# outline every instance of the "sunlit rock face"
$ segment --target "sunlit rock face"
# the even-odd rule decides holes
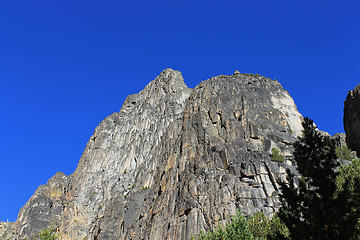
[[[346,142],[348,146],[351,150],[356,151],[358,156],[360,156],[360,84],[353,89],[353,90],[349,91],[346,99],[344,105],[344,127],[346,134]]]
[[[17,222],[18,239],[24,239],[49,226],[55,226],[61,239],[186,239],[202,230],[207,230],[225,222],[239,210],[247,215],[259,210],[271,216],[279,207],[279,182],[285,179],[286,168],[293,169],[291,159],[293,143],[302,130],[301,123],[302,117],[297,110],[293,100],[277,81],[251,74],[221,75],[202,82],[192,90],[186,86],[180,72],[167,68],[140,93],[128,96],[120,111],[105,118],[95,130],[86,147],[75,172],[68,177],[58,172],[46,185],[40,186],[25,206],[21,209]],[[277,148],[284,157],[284,162],[271,162],[271,148]]]

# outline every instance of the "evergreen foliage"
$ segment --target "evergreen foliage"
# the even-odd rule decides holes
[[[255,236],[262,240],[265,239],[266,239],[268,231],[268,230],[270,227],[271,220],[264,215],[264,213],[258,212],[257,212],[250,218],[249,218],[248,222],[250,229],[254,236]]]
[[[262,213],[256,213],[248,219],[239,214],[232,221],[223,228],[200,234],[198,240],[221,240],[244,239],[269,240],[298,240],[302,239],[313,240],[351,240],[360,239],[360,159],[351,159],[351,152],[347,147],[335,148],[334,142],[327,136],[322,135],[318,130],[311,119],[305,118],[303,122],[303,134],[294,145],[294,158],[299,173],[297,178],[288,170],[287,183],[281,183],[281,198],[282,206],[277,215],[270,220]],[[339,168],[338,158],[350,160],[350,163],[343,165]],[[277,149],[272,148],[272,157],[280,154]]]
[[[278,217],[274,216],[271,220],[262,213],[257,212],[253,216],[248,219],[243,216],[239,211],[238,214],[223,228],[220,227],[214,230],[210,231],[206,233],[203,232],[198,236],[191,238],[194,240],[239,240],[237,239],[246,240],[288,240],[289,233],[285,225],[281,221]]]
[[[291,239],[336,239],[337,233],[333,226],[335,225],[334,198],[333,198],[336,188],[335,180],[336,176],[335,170],[338,165],[336,159],[337,159],[334,142],[328,137],[323,135],[319,132],[311,119],[305,118],[303,122],[303,135],[298,141],[294,143],[294,159],[298,167],[301,178],[296,181],[292,174],[288,170],[288,178],[289,186],[283,182],[281,199],[282,203],[282,207],[279,212],[279,215],[289,229]]]
[[[360,159],[353,159],[350,164],[341,166],[339,173],[337,177],[336,182],[337,189],[335,195],[337,201],[338,213],[341,214],[341,225],[337,227],[341,230],[343,239],[360,239]]]
[[[311,119],[305,118],[303,124],[304,129],[303,135],[294,145],[294,159],[298,167],[300,179],[295,179],[292,174],[288,172],[288,184],[283,183],[281,196],[282,206],[278,214],[281,219],[286,225],[290,232],[290,236],[292,240],[303,239],[325,240],[330,239],[360,239],[360,160],[353,160],[350,164],[341,166],[338,170],[338,165],[337,158],[347,159],[351,159],[351,152],[346,148],[342,148],[336,151],[335,144],[329,137],[321,135]]]
[[[271,157],[271,161],[280,162],[284,162],[284,158],[281,154],[277,148],[272,148],[271,151],[272,152]]]
[[[45,229],[41,231],[40,231],[34,239],[35,240],[57,240],[58,238],[55,232],[55,229],[51,227]]]
[[[282,240],[289,239],[289,233],[287,228],[286,227],[276,215],[271,219],[265,216],[265,214],[260,212],[257,212],[248,219],[249,226],[252,233],[255,237],[256,239],[261,240]]]
[[[277,215],[276,215],[271,219],[269,229],[268,227],[267,239],[270,240],[290,240],[289,233],[289,231],[287,227]]]
[[[336,148],[336,154],[339,159],[343,159],[348,160],[350,161],[352,158],[352,154],[350,149],[345,145],[345,146],[340,147],[340,146]]]
[[[248,240],[255,240],[254,236],[251,232],[246,218],[239,212],[238,212],[236,216],[232,218],[231,222],[227,224],[224,228],[220,227],[217,229],[210,231],[206,233],[202,232],[199,236],[191,238],[193,239],[200,240],[233,240],[237,239]]]

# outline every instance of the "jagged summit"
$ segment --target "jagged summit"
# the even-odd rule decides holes
[[[350,101],[352,99],[356,98],[358,94],[359,96],[360,92],[360,84],[358,85],[354,88],[355,89],[349,91],[347,97],[345,101]]]
[[[144,90],[145,90],[154,86],[154,88],[158,87],[162,87],[163,89],[168,91],[170,92],[174,92],[178,90],[179,89],[187,88],[186,83],[185,85],[184,80],[180,71],[177,71],[170,68],[167,68],[161,72],[159,76],[158,76],[146,86]]]
[[[187,87],[182,76],[181,72],[168,68],[161,72],[159,76],[158,76],[152,81],[142,90],[137,94],[133,94],[128,96],[125,101],[120,111],[120,112],[129,113],[136,105],[139,107],[143,107],[143,105],[136,104],[139,102],[148,102],[152,105],[157,103],[154,102],[159,99],[165,98],[169,101],[177,102],[174,104],[180,104],[187,98],[191,91],[191,89]]]
[[[239,209],[245,214],[250,214],[255,211],[262,211],[271,216],[279,206],[278,194],[279,190],[278,182],[285,179],[285,170],[294,168],[291,161],[292,145],[301,130],[301,115],[297,110],[293,100],[277,81],[246,74],[222,75],[203,81],[193,89],[187,87],[180,72],[169,69],[165,69],[140,92],[127,97],[120,111],[107,117],[101,122],[88,142],[75,172],[69,176],[58,174],[51,178],[47,184],[39,187],[35,193],[21,210],[17,222],[18,239],[25,239],[51,224],[56,226],[62,239],[188,239],[203,229],[209,229],[224,222]],[[277,148],[284,158],[283,162],[271,161],[271,148]]]

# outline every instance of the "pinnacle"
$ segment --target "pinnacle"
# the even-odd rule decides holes
[[[176,72],[180,72],[171,68],[167,68],[165,69],[161,72],[161,74],[164,73],[164,74],[167,73]]]
[[[186,87],[184,80],[180,71],[175,70],[170,68],[166,68],[166,69],[162,71],[158,77],[156,77],[155,81],[162,85],[164,84],[167,85],[175,85],[180,87]]]

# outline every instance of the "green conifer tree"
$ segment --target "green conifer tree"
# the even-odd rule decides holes
[[[341,235],[342,239],[360,239],[360,159],[353,159],[350,164],[343,165],[339,170],[338,175],[336,181],[337,188],[335,196],[336,198],[337,213],[339,222],[337,226],[337,230]]]
[[[334,211],[335,204],[334,195],[336,188],[336,167],[338,166],[334,142],[328,137],[323,135],[319,132],[311,119],[305,118],[303,122],[303,135],[294,145],[294,159],[297,165],[300,176],[300,179],[295,179],[293,175],[288,171],[288,184],[282,183],[282,196],[281,194],[282,207],[279,212],[279,216],[289,229],[291,239],[338,239],[339,232],[333,227],[337,225],[336,217],[337,211]]]

